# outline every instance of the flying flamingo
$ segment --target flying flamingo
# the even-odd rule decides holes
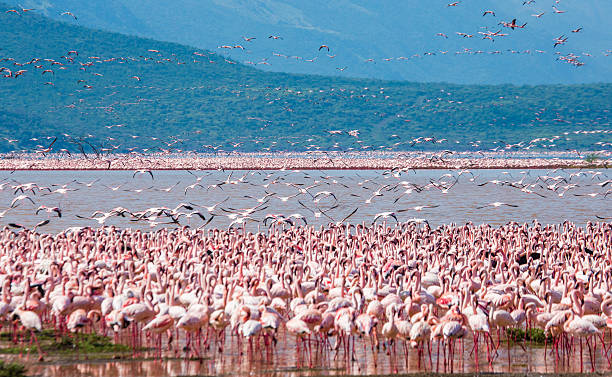
[[[73,13],[69,11],[64,11],[66,12],[63,12],[59,15],[68,15],[74,18],[74,20],[77,20],[77,18]]]
[[[553,5],[554,13],[559,14],[566,13],[566,11],[563,11],[559,10],[554,6]]]

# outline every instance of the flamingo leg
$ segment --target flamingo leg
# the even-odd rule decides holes
[[[478,344],[479,342],[479,335],[477,332],[474,337],[474,342],[475,356],[475,360],[476,372],[480,371],[479,370]]]
[[[43,361],[44,359],[43,355],[45,354],[42,350],[39,342],[35,333],[32,331],[31,335],[35,342],[36,343],[39,354],[39,358],[38,361]]]
[[[437,354],[436,361],[436,373],[439,373],[439,359],[440,361],[439,355],[440,343],[440,339],[437,340],[437,345],[436,356]]]
[[[580,345],[580,364],[581,370],[580,368],[580,373],[583,373],[583,351],[582,338],[579,339]]]
[[[510,351],[511,353],[510,344],[510,336],[506,335],[507,341],[508,363],[508,367],[510,367],[511,362],[511,358]]]
[[[33,342],[33,331],[30,331],[30,341],[27,349],[26,356],[26,361],[29,360],[29,356],[30,352]]]
[[[589,358],[591,366],[591,372],[595,372],[594,353],[590,344],[590,339],[589,341],[590,336],[585,339],[585,341],[586,341],[589,353]]]

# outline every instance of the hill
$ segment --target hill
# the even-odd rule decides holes
[[[382,0],[290,1],[268,0],[176,0],[171,3],[160,0],[135,1],[131,0],[85,1],[77,0],[11,0],[15,6],[20,3],[48,16],[84,26],[181,43],[219,52],[241,62],[259,63],[266,59],[261,69],[276,71],[426,82],[447,82],[467,84],[543,84],[612,82],[612,67],[610,54],[612,35],[607,19],[612,12],[612,2],[605,0],[564,0],[561,4],[551,0],[540,0],[524,5],[524,0],[470,0],[451,7],[448,0],[410,1]],[[570,54],[577,56],[584,65],[577,69],[558,58]],[[520,24],[527,23],[526,28],[513,30],[499,24],[516,18]],[[563,35],[569,38],[566,43],[553,47],[554,39]],[[217,48],[223,45],[241,45],[245,48]],[[78,19],[60,13],[72,10]],[[322,43],[328,45],[331,51],[317,49]],[[484,38],[487,32],[499,34],[490,38]],[[492,10],[496,13],[483,16],[484,10]],[[242,37],[256,37],[248,43]],[[283,39],[269,39],[272,34]],[[553,6],[563,13],[555,13]]]
[[[138,148],[149,152],[169,148],[201,151],[224,150],[297,150],[454,149],[498,148],[501,143],[522,143],[519,147],[601,149],[603,143],[612,141],[609,133],[574,133],[591,130],[610,130],[609,100],[612,90],[611,84],[535,86],[431,84],[266,72],[227,59],[211,52],[187,46],[90,29],[55,21],[34,13],[19,15],[4,12],[11,7],[0,5],[0,37],[4,42],[0,51],[0,138],[0,151],[31,150],[58,137],[54,150],[65,148],[73,153],[79,151],[78,143],[88,150],[125,151]],[[447,141],[439,143],[425,142],[418,137],[433,137]]]

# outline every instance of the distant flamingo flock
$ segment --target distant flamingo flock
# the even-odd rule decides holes
[[[607,167],[611,156],[610,152],[601,152],[601,159],[587,161],[567,155],[557,158],[555,153],[544,153],[536,157],[520,153],[507,153],[502,159],[497,153],[469,152],[454,152],[455,156],[449,156],[448,151],[424,153],[398,152],[383,153],[333,154],[324,152],[304,154],[300,153],[269,153],[265,154],[245,153],[235,153],[224,156],[207,154],[185,155],[155,154],[139,156],[128,154],[115,154],[99,157],[70,157],[58,154],[52,154],[45,157],[32,154],[15,155],[0,160],[0,170],[122,170],[145,169],[167,170],[184,169],[201,170],[218,169],[232,170],[271,169],[386,169],[393,165],[418,169],[455,169],[459,168],[478,169],[536,169],[577,168],[593,166]]]
[[[247,233],[244,228],[196,230],[184,228],[146,232],[118,229],[114,227],[69,229],[56,235],[42,235],[24,228],[16,234],[6,226],[0,235],[0,279],[1,291],[0,314],[17,341],[19,332],[29,332],[38,346],[37,332],[52,328],[58,336],[83,331],[114,335],[115,342],[127,342],[137,352],[144,346],[156,349],[156,358],[169,351],[191,358],[225,352],[226,342],[235,342],[248,358],[269,358],[283,345],[283,337],[295,337],[298,365],[313,366],[313,360],[322,354],[351,363],[367,362],[356,357],[356,347],[363,347],[371,363],[387,356],[394,370],[407,354],[416,352],[421,369],[453,371],[456,349],[471,346],[477,364],[493,365],[507,341],[507,362],[512,362],[511,342],[524,347],[525,340],[505,336],[507,328],[542,329],[552,340],[545,345],[555,363],[566,362],[580,354],[581,366],[584,353],[593,371],[598,356],[610,364],[610,343],[603,334],[612,326],[611,262],[612,223],[589,223],[583,228],[570,223],[542,226],[535,221],[532,225],[512,223],[497,228],[486,225],[448,225],[433,229],[424,223],[408,222],[389,226],[385,223],[370,226],[338,224],[325,227],[273,225],[267,232]]]

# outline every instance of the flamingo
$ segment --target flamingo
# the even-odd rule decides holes
[[[206,324],[208,320],[208,316],[206,312],[198,311],[187,311],[178,321],[176,324],[177,329],[180,329],[186,332],[187,336],[187,342],[186,347],[187,349],[186,358],[189,358],[191,353],[194,349],[193,342],[193,337],[200,332],[202,327]],[[198,348],[195,348],[195,352],[198,358],[200,358],[200,353]]]
[[[263,329],[261,323],[257,320],[251,318],[251,309],[247,306],[242,307],[243,315],[242,319],[243,323],[239,327],[240,334],[246,338],[248,342],[249,346],[249,355],[252,356],[253,352],[253,338],[258,337],[261,333]]]
[[[423,353],[423,346],[426,341],[428,344],[429,355],[430,357],[429,361],[430,369],[432,365],[431,356],[431,352],[429,342],[432,331],[430,323],[432,321],[427,318],[423,318],[418,321],[413,323],[412,327],[410,331],[410,341],[413,348],[419,348],[418,356],[419,364]]]
[[[472,297],[472,313],[467,316],[469,326],[472,330],[474,334],[474,347],[476,366],[477,370],[479,366],[478,361],[478,351],[479,339],[481,334],[485,336],[485,341],[487,344],[487,359],[490,363],[492,360],[490,356],[490,345],[493,346],[493,341],[491,337],[490,330],[489,319],[477,305],[477,299],[474,294]]]
[[[69,11],[65,11],[65,12],[60,13],[60,15],[68,15],[74,18],[74,20],[77,20],[77,18],[73,13]]]
[[[172,333],[170,330],[175,322],[173,317],[169,314],[162,314],[157,316],[150,321],[144,326],[142,330],[146,332],[151,332],[158,336],[157,343],[158,356],[161,358],[162,350],[162,335],[164,332],[168,332],[168,349],[172,348],[171,347],[172,337]]]
[[[489,314],[489,323],[498,329],[498,343],[496,348],[498,348],[500,344],[501,340],[501,330],[505,330],[510,327],[513,327],[516,323],[514,319],[511,314],[507,311],[502,309],[497,309],[497,305],[492,302]],[[511,338],[507,337],[508,347],[508,364],[510,364],[510,339]]]
[[[351,340],[352,336],[356,331],[356,327],[355,323],[356,313],[354,308],[350,307],[343,307],[337,310],[334,321],[335,327],[337,331],[344,346],[345,356],[348,360],[350,354],[351,361],[355,361],[354,349],[354,345],[351,353]],[[353,342],[354,344],[354,337]]]
[[[553,9],[555,14],[559,14],[566,13],[566,11],[562,11],[558,9],[554,6],[553,5]]]
[[[305,348],[308,347],[306,342],[305,342],[304,338],[309,337],[312,333],[308,325],[301,318],[295,317],[286,322],[285,326],[288,332],[293,335],[297,338],[296,344],[298,356],[300,352],[299,348],[300,342],[305,343]],[[309,351],[309,365],[312,365],[312,361],[311,356]]]
[[[33,339],[35,343],[36,343],[39,355],[39,361],[44,361],[43,353],[36,335],[36,332],[42,332],[42,323],[40,317],[35,313],[31,311],[16,309],[11,313],[11,317],[17,320],[21,323],[22,327],[25,331],[30,330],[30,347]],[[28,351],[28,358],[29,356],[29,349]]]
[[[585,338],[589,351],[592,373],[595,369],[593,356],[589,339],[592,335],[598,335],[602,332],[595,327],[592,323],[579,317],[576,317],[574,312],[571,312],[566,322],[564,323],[563,328],[564,331],[569,334],[573,337],[579,338],[580,342],[580,353],[581,369],[581,373],[583,372],[582,351],[582,339]]]

